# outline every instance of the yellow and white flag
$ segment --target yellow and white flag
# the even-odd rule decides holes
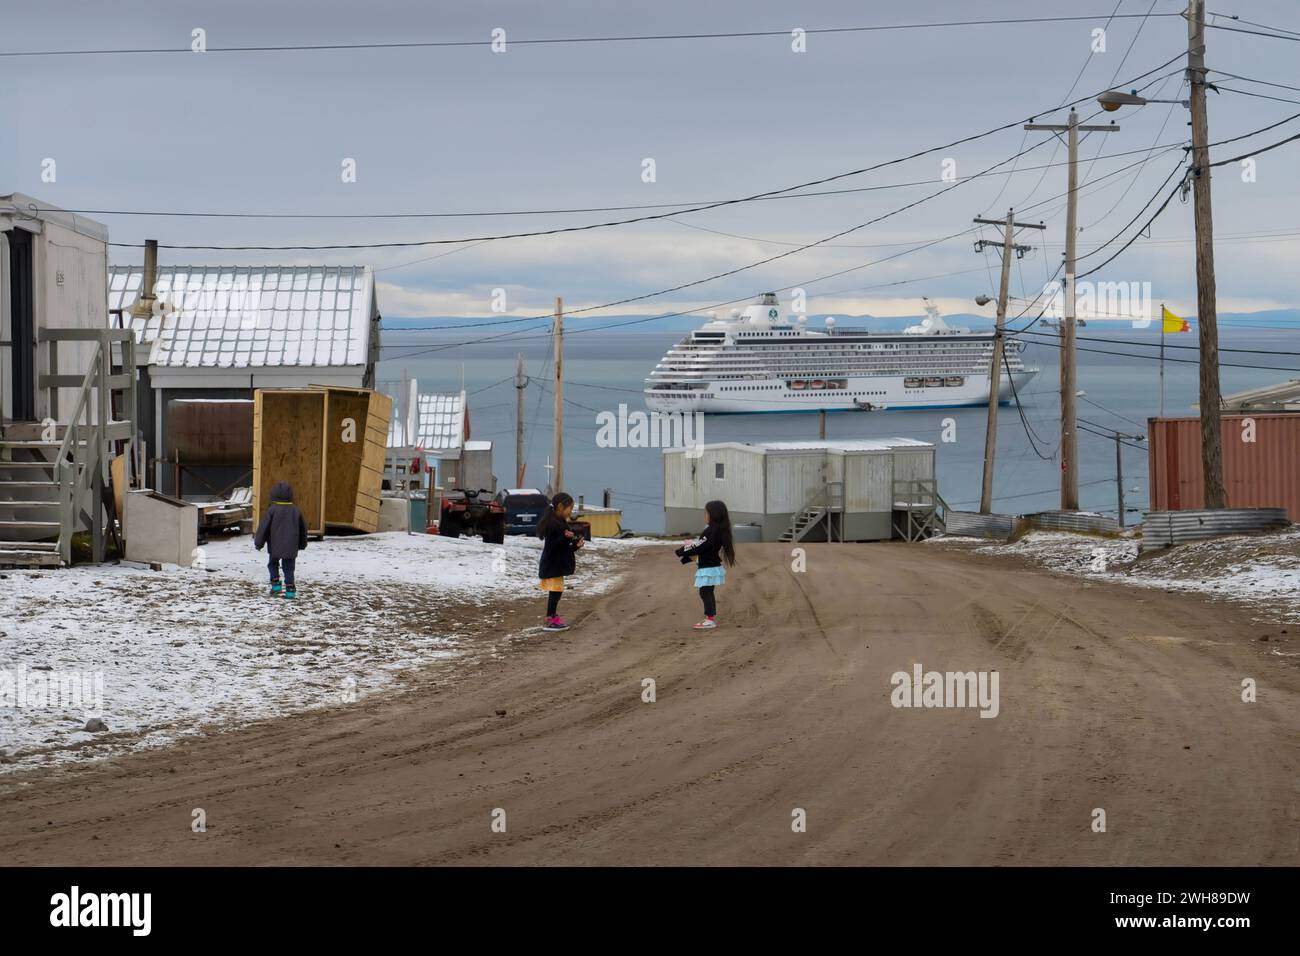
[[[1176,315],[1162,305],[1162,332],[1166,334],[1185,332],[1190,332],[1190,326],[1187,320],[1181,317]]]

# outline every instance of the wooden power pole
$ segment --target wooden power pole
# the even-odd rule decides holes
[[[515,386],[517,395],[516,406],[516,488],[522,488],[525,478],[524,425],[525,403],[525,391],[526,381],[524,371],[524,362],[522,353],[517,353],[517,362],[515,380]]]
[[[1013,211],[1009,209],[1005,221],[976,218],[975,223],[1004,226],[1004,236],[1000,244],[1002,251],[1002,265],[990,369],[988,411],[980,510],[981,514],[989,514],[991,510],[994,464],[997,439],[997,419],[1000,396],[1000,378],[1003,354],[1005,320],[1008,307],[1010,266],[1013,252],[1020,257],[1032,247],[1014,243],[1014,229],[1019,228],[1046,229],[1044,224],[1015,223]],[[976,244],[976,252],[982,252],[985,245],[1000,245],[980,239]]]
[[[552,486],[552,495],[563,491],[563,323],[562,298],[556,297],[554,329],[554,359],[555,369],[554,392],[554,428]]]
[[[1068,190],[1065,257],[1064,314],[1061,327],[1061,373],[1060,378],[1062,471],[1061,482],[1061,509],[1069,511],[1078,510],[1078,456],[1076,400],[1076,264],[1078,161],[1078,132],[1113,132],[1120,128],[1116,125],[1080,125],[1077,112],[1071,109],[1066,125],[1040,124],[1025,124],[1024,129],[1068,133]]]
[[[1204,58],[1205,0],[1188,0],[1188,70],[1192,135],[1192,179],[1193,183],[1200,366],[1199,385],[1204,507],[1211,510],[1227,507],[1222,470],[1221,409],[1211,194],[1206,101],[1206,71]]]

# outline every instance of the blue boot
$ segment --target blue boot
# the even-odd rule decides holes
[[[277,595],[281,593],[282,585],[279,580],[271,581],[270,592],[273,595]]]
[[[294,599],[296,596],[296,588],[292,587],[284,589],[283,596],[286,599]]]

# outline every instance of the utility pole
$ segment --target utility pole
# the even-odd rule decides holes
[[[522,353],[517,353],[517,362],[515,380],[515,386],[517,394],[516,409],[516,488],[522,488],[525,476],[524,441],[525,386],[524,363]]]
[[[552,474],[552,493],[556,494],[563,490],[563,321],[562,298],[556,297],[554,329],[554,358],[555,370],[554,393],[554,462]]]
[[[1016,227],[1046,230],[1043,224],[1019,224],[1014,221],[1013,210],[1009,209],[1005,221],[975,218],[977,224],[1003,225],[1002,263],[995,329],[990,367],[988,410],[980,513],[988,515],[991,511],[993,477],[997,435],[997,419],[1000,396],[1000,381],[1005,321],[1008,302],[1010,265],[1013,251],[1019,258],[1032,247],[1014,244],[1014,231]],[[980,240],[975,243],[977,252],[982,252],[985,245],[996,245],[985,240]]]
[[[1068,191],[1065,256],[1064,314],[1061,327],[1061,371],[1060,376],[1062,472],[1061,481],[1061,509],[1069,511],[1078,510],[1078,454],[1076,400],[1076,295],[1075,291],[1078,172],[1078,132],[1112,132],[1120,129],[1116,124],[1080,126],[1077,112],[1071,109],[1067,125],[1039,124],[1025,124],[1024,129],[1068,133]]]
[[[1122,444],[1124,440],[1145,441],[1145,435],[1137,434],[1127,434],[1115,431],[1113,436],[1115,442],[1116,464],[1117,501],[1118,509],[1118,522],[1121,528],[1125,526],[1125,517],[1126,511],[1124,495],[1122,455]]]
[[[1204,59],[1205,0],[1190,0],[1186,14],[1188,22],[1188,69],[1192,134],[1192,178],[1193,182],[1200,364],[1199,386],[1204,508],[1217,509],[1227,507],[1223,481],[1220,411],[1221,407],[1211,193],[1206,102],[1206,71]]]

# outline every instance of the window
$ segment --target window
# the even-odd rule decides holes
[[[724,479],[724,474],[725,468],[724,463],[719,462],[715,464],[715,479],[720,480]]]

